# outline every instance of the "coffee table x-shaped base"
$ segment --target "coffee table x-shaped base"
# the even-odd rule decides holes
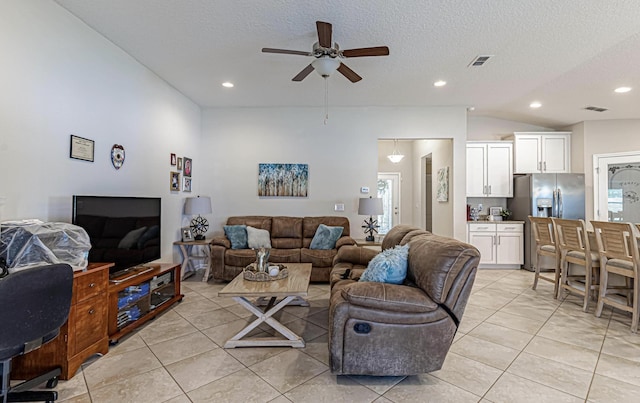
[[[305,343],[302,337],[296,334],[273,317],[273,315],[288,305],[309,306],[309,303],[302,298],[297,296],[288,296],[276,303],[276,297],[271,297],[267,303],[267,298],[263,297],[256,299],[255,303],[245,297],[231,297],[251,313],[257,318],[225,343],[224,348],[247,347],[278,346],[285,346],[301,348],[305,347]],[[253,337],[249,339],[242,339],[254,329],[262,323],[266,323],[286,339],[283,339],[276,336],[264,337]],[[260,309],[260,305],[266,305],[264,311]]]

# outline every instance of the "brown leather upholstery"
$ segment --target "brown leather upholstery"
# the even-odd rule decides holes
[[[246,225],[269,231],[272,248],[270,254],[269,261],[275,263],[312,263],[311,282],[328,282],[334,259],[339,249],[344,246],[355,245],[355,241],[350,236],[349,220],[345,217],[331,216],[316,217],[256,216],[237,216],[228,218],[227,225]],[[229,281],[235,277],[248,265],[255,261],[255,252],[250,249],[237,250],[232,249],[229,240],[224,236],[212,239],[211,256],[213,278]],[[343,227],[342,237],[338,239],[335,249],[329,250],[308,249],[317,229],[320,224]]]
[[[441,368],[456,332],[470,294],[480,257],[478,250],[471,245],[449,238],[434,235],[426,231],[404,225],[394,227],[385,237],[382,246],[385,250],[399,244],[409,243],[408,272],[406,283],[401,285],[357,281],[376,252],[370,249],[351,247],[340,248],[331,275],[331,293],[329,319],[329,347],[331,371],[335,374],[351,374],[389,376],[411,375],[434,371]],[[350,274],[344,278],[348,268]]]

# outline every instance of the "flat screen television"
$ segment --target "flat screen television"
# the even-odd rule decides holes
[[[125,197],[73,195],[72,223],[85,229],[90,238],[91,246],[88,258],[89,262],[105,262],[116,264],[109,270],[112,275],[157,259],[161,258],[161,198],[147,197]]]

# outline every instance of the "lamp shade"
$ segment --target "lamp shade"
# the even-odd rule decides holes
[[[210,197],[204,196],[199,196],[197,197],[192,197],[186,198],[184,209],[184,214],[186,215],[207,214],[212,213],[212,210]]]
[[[383,215],[383,207],[382,198],[375,198],[369,197],[371,198],[360,198],[359,201],[358,215],[367,215],[371,216],[376,215]]]

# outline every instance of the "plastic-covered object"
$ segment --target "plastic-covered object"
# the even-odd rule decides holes
[[[65,263],[70,265],[75,270],[82,270],[86,268],[88,263],[88,253],[91,247],[89,236],[83,228],[69,223],[53,222],[44,222],[37,220],[16,221],[4,222],[0,224],[0,256],[5,258],[10,273],[23,269],[48,264]]]

